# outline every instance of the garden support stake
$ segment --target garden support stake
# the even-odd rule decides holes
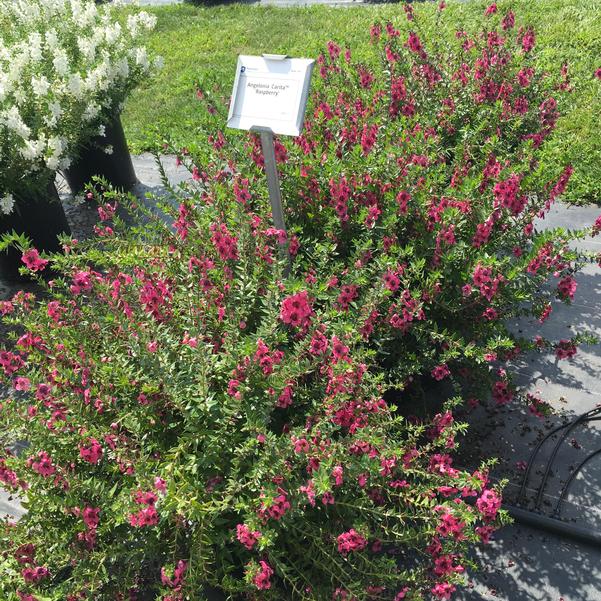
[[[264,161],[273,220],[275,228],[284,232],[287,234],[283,210],[280,185],[275,154],[274,141],[273,132],[262,129],[260,132],[261,143]],[[288,264],[285,270],[285,275],[288,275],[290,268],[290,258],[288,250],[288,240],[281,245],[282,253],[287,258]]]

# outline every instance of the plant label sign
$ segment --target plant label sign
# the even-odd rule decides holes
[[[238,59],[237,68],[227,123],[228,127],[247,130],[270,131],[274,134],[298,136],[302,130],[312,70],[314,63],[313,59],[291,58],[279,55],[247,56],[240,55]]]

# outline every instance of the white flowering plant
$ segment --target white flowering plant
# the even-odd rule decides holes
[[[43,184],[56,170],[68,167],[79,146],[94,135],[103,135],[104,126],[121,108],[128,93],[160,63],[158,58],[152,59],[140,40],[155,26],[156,17],[142,11],[120,19],[111,6],[98,6],[91,0],[0,0],[0,131],[0,213],[8,213],[13,209],[14,199],[33,180]]]

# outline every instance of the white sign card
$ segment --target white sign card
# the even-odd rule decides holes
[[[290,58],[277,55],[247,56],[241,55],[238,59],[236,74],[230,106],[227,125],[232,128],[248,130],[255,129],[271,130],[274,134],[298,136],[302,130],[314,59]]]

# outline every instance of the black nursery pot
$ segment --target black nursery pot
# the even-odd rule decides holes
[[[0,235],[14,231],[18,234],[25,234],[31,241],[33,246],[41,252],[58,252],[62,251],[58,238],[59,234],[71,234],[70,229],[57,190],[52,180],[46,188],[32,190],[25,193],[15,194],[15,206],[11,214],[0,216]],[[19,267],[24,265],[21,259],[22,253],[12,245],[7,251],[0,251],[0,277],[10,281],[22,281],[26,279],[18,273]]]
[[[138,182],[127,145],[123,128],[119,115],[116,115],[112,122],[105,124],[105,137],[98,136],[94,137],[84,146],[79,155],[73,162],[69,168],[64,171],[65,177],[73,193],[81,192],[94,176],[100,176],[104,178],[115,187],[127,190],[132,188]],[[110,146],[114,149],[110,155],[103,150]]]

